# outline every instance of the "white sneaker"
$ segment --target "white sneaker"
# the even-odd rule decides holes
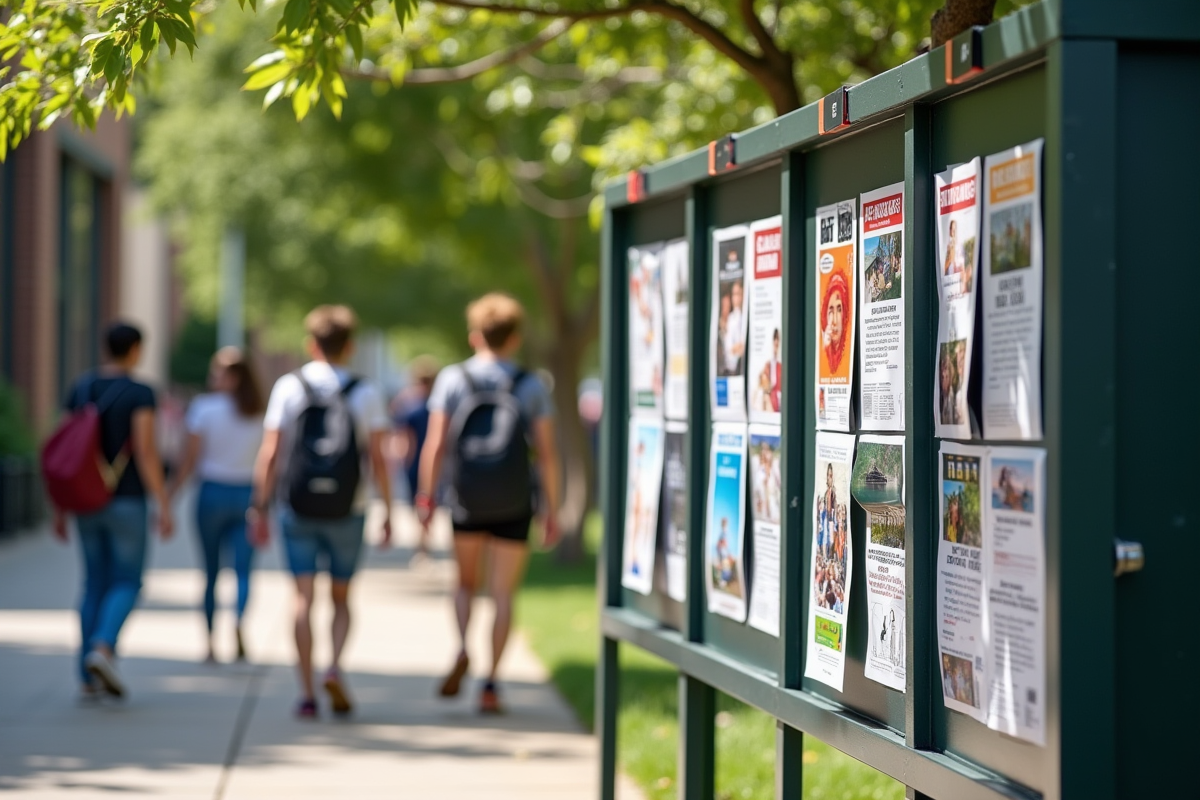
[[[116,697],[123,697],[126,691],[123,683],[118,674],[112,661],[100,651],[94,649],[86,656],[84,664],[89,673],[96,678],[102,688],[110,694]]]

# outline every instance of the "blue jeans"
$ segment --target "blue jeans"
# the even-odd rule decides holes
[[[333,581],[348,582],[356,571],[363,543],[365,516],[361,514],[353,514],[344,518],[331,520],[302,517],[285,507],[280,513],[280,524],[285,552],[290,571],[296,576],[312,575],[320,569],[327,569]]]
[[[77,525],[85,573],[83,597],[80,606],[82,645],[79,661],[80,677],[85,682],[91,680],[82,662],[89,651],[99,644],[114,650],[121,629],[137,600],[142,584],[148,534],[147,505],[144,497],[115,497],[101,511],[77,516]]]
[[[200,487],[196,507],[198,535],[204,564],[206,581],[204,599],[204,611],[208,630],[212,632],[215,609],[215,589],[224,551],[227,562],[231,555],[237,581],[237,616],[240,623],[245,611],[249,594],[250,575],[253,563],[254,549],[248,539],[245,517],[251,501],[252,487],[217,483],[206,481]]]

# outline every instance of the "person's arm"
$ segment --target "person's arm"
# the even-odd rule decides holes
[[[386,545],[390,543],[392,536],[392,507],[391,488],[388,469],[384,451],[384,443],[390,433],[385,428],[370,432],[369,447],[372,470],[379,496],[385,507],[382,544]]]
[[[201,436],[194,432],[188,432],[183,457],[179,466],[168,485],[166,494],[172,499],[192,475],[199,457],[203,441]]]
[[[269,540],[268,505],[273,494],[276,477],[276,469],[281,433],[278,429],[265,429],[253,471],[251,507],[247,512],[247,520],[250,525],[249,536],[254,544],[262,546]]]
[[[533,430],[539,470],[546,503],[543,523],[544,527],[543,547],[549,548],[556,544],[559,536],[557,513],[560,506],[560,471],[554,417],[544,416],[534,421]]]
[[[165,488],[163,468],[156,444],[155,425],[155,412],[153,407],[143,407],[135,410],[132,417],[131,445],[136,465],[143,484],[148,493],[154,497],[158,504],[158,524],[160,537],[164,540],[169,539],[173,532],[173,522],[169,500]]]
[[[421,452],[417,489],[414,505],[422,525],[427,528],[435,507],[433,496],[438,476],[440,475],[444,454],[449,418],[444,411],[432,411],[429,418],[426,440]]]

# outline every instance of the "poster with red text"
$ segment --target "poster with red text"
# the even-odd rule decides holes
[[[903,292],[904,270],[904,185],[902,181],[861,195],[861,323],[862,333],[859,387],[861,410],[859,428],[867,430],[900,431],[904,430],[904,393],[905,371],[904,337],[905,319]]]
[[[816,212],[817,226],[816,248],[817,356],[817,373],[816,377],[817,427],[825,430],[849,431],[855,338],[856,280],[856,200],[851,199],[818,208]]]
[[[755,423],[781,424],[783,361],[782,321],[783,317],[783,290],[782,217],[777,216],[752,223],[750,238],[752,248],[751,273],[749,282],[750,308],[748,343],[748,375],[749,419]]]

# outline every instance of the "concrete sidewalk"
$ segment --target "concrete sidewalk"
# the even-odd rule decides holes
[[[350,721],[333,720],[324,705],[320,721],[299,721],[291,715],[298,694],[291,666],[290,582],[280,567],[276,542],[260,559],[247,622],[251,664],[203,665],[203,620],[197,608],[203,586],[187,525],[171,543],[154,545],[142,601],[122,634],[120,667],[132,693],[128,701],[88,705],[78,702],[73,660],[79,637],[73,605],[79,589],[76,546],[65,547],[40,534],[0,546],[0,791],[15,798],[92,798],[113,794],[230,800],[242,798],[545,798],[590,800],[595,797],[598,772],[596,740],[580,727],[518,634],[506,654],[502,687],[509,714],[483,719],[475,712],[477,683],[472,680],[461,698],[448,702],[435,699],[434,691],[455,650],[448,591],[454,574],[452,562],[440,557],[409,565],[409,549],[370,550],[351,597],[357,612],[344,664],[358,709]],[[316,611],[318,668],[327,663],[328,604],[323,597]],[[477,664],[486,660],[487,609],[475,619]],[[220,613],[220,643],[230,652],[232,620]],[[233,581],[223,576],[220,595],[228,609]],[[639,797],[633,787],[622,785],[623,798]]]

